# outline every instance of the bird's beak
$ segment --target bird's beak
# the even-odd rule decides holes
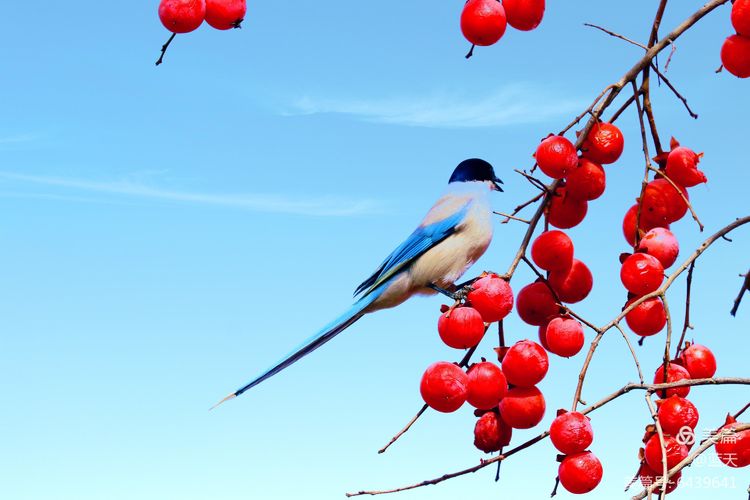
[[[493,182],[494,189],[500,192],[502,192],[504,191],[500,185],[504,182],[500,179],[496,177]]]

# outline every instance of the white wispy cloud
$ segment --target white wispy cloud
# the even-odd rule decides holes
[[[349,115],[362,121],[420,127],[447,128],[495,127],[542,122],[577,111],[583,106],[583,100],[558,94],[551,90],[537,85],[514,84],[503,86],[493,93],[482,95],[477,93],[439,92],[426,95],[364,99],[358,98],[321,98],[306,96],[293,101],[282,113],[286,115],[307,115],[327,113]]]
[[[15,134],[17,135],[0,136],[0,145],[9,145],[16,144],[25,143],[33,141],[36,137],[31,134]]]
[[[371,200],[350,200],[331,196],[315,197],[294,197],[272,194],[253,193],[237,194],[220,194],[183,191],[155,187],[128,180],[114,181],[95,181],[62,177],[30,175],[0,170],[0,179],[25,183],[71,189],[85,192],[110,194],[164,201],[220,206],[261,212],[317,216],[355,216],[382,212],[382,206]],[[33,197],[38,195],[28,194]]]

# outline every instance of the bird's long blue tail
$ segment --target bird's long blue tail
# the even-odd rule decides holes
[[[364,315],[364,310],[380,296],[385,286],[381,286],[356,302],[351,308],[310,337],[287,355],[250,382],[217,403],[211,409],[215,408],[225,402],[238,396],[290,366],[329,341],[354,323]]]

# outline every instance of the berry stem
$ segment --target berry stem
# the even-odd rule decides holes
[[[163,60],[164,57],[168,48],[176,36],[176,33],[172,33],[172,34],[165,44],[162,46],[160,56],[158,60],[156,61],[155,65],[158,66],[162,64]]]

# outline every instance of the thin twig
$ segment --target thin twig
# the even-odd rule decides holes
[[[527,220],[513,215],[497,211],[493,211],[494,214],[506,217],[507,220],[501,223],[505,223],[509,220],[514,220],[528,224],[531,222]]]
[[[686,98],[679,92],[669,80],[669,79],[660,72],[656,65],[655,66],[652,62],[651,67],[660,77],[662,81],[663,81],[679,100],[681,100],[684,106],[692,118],[697,119],[698,115],[691,109]]]
[[[158,60],[156,61],[155,65],[158,66],[161,64],[168,48],[174,39],[176,35],[176,33],[172,33],[172,34],[165,44],[162,46],[160,56]]]
[[[687,330],[692,328],[690,320],[691,294],[693,273],[695,265],[695,261],[692,262],[688,271],[686,282],[686,290],[685,313],[682,332],[678,343],[675,355],[675,359],[678,358],[683,348]]]
[[[746,291],[750,290],[750,269],[744,276],[744,281],[742,287],[739,292],[734,302],[733,307],[730,314],[735,317],[739,307],[744,295]]]
[[[638,42],[624,36],[602,27],[594,24],[588,23],[584,23],[584,26],[591,27],[602,31],[607,34],[611,36],[625,41],[629,43],[637,46],[645,50],[648,50],[648,47]]]

